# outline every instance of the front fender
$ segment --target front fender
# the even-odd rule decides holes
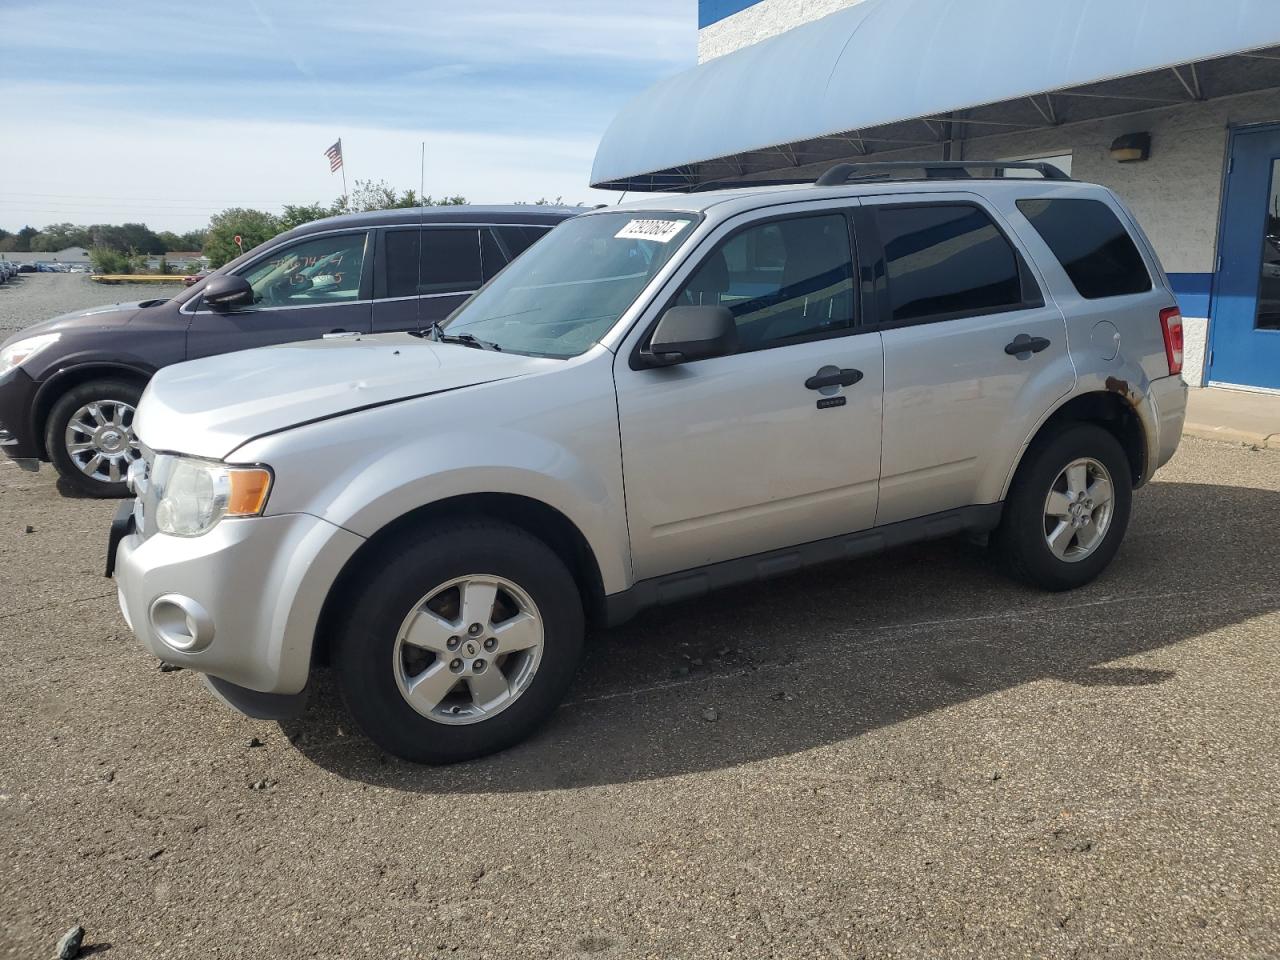
[[[588,364],[546,375],[518,378],[384,406],[308,424],[252,441],[234,452],[231,461],[268,463],[276,474],[266,513],[310,513],[367,538],[414,509],[466,494],[510,494],[534,499],[558,511],[576,526],[595,555],[606,594],[630,587],[631,573],[616,407],[608,363]]]

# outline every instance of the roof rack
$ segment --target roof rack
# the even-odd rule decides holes
[[[1071,180],[1069,176],[1053,164],[1035,161],[1015,162],[991,161],[927,161],[878,161],[858,163],[852,162],[840,163],[830,168],[815,181],[817,186],[841,185],[854,180],[889,180],[893,173],[906,170],[924,171],[924,179],[974,179],[971,169],[990,170],[992,176],[1006,170],[1029,170],[1037,172],[1046,180]]]
[[[694,185],[685,192],[694,193],[712,192],[722,190],[744,188],[757,188],[779,186],[806,185],[813,184],[814,180],[811,176],[802,178],[788,178],[764,180],[728,179],[709,181]]]

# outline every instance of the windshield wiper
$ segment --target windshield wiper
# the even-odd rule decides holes
[[[438,321],[433,321],[430,327],[412,331],[411,334],[420,338],[429,338],[437,342],[454,343],[476,348],[501,352],[502,348],[499,344],[478,338],[471,334],[452,334],[446,333]]]

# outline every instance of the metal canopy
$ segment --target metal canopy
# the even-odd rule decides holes
[[[865,0],[855,5],[669,78],[627,104],[606,131],[596,153],[590,184],[603,189],[682,190],[713,180],[745,177],[826,161],[1104,118],[1159,107],[1280,87],[1280,0],[971,0]]]

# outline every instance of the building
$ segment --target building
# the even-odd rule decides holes
[[[593,186],[627,190],[688,190],[712,183],[814,177],[837,161],[868,159],[1050,159],[1078,178],[1112,187],[1147,230],[1167,270],[1186,318],[1188,380],[1280,392],[1280,8],[1276,0],[1112,0],[1107,4],[1021,0],[700,0],[699,66],[660,83],[624,108],[601,140],[592,175]]]
[[[19,264],[30,264],[51,263],[88,265],[90,261],[89,251],[85,248],[76,246],[65,248],[58,251],[11,251],[0,254],[0,259],[6,259]]]
[[[209,260],[199,251],[172,251],[164,254],[149,255],[146,261],[146,268],[153,271],[159,270],[162,260],[171,271],[178,270],[188,270],[194,272],[208,266]]]

